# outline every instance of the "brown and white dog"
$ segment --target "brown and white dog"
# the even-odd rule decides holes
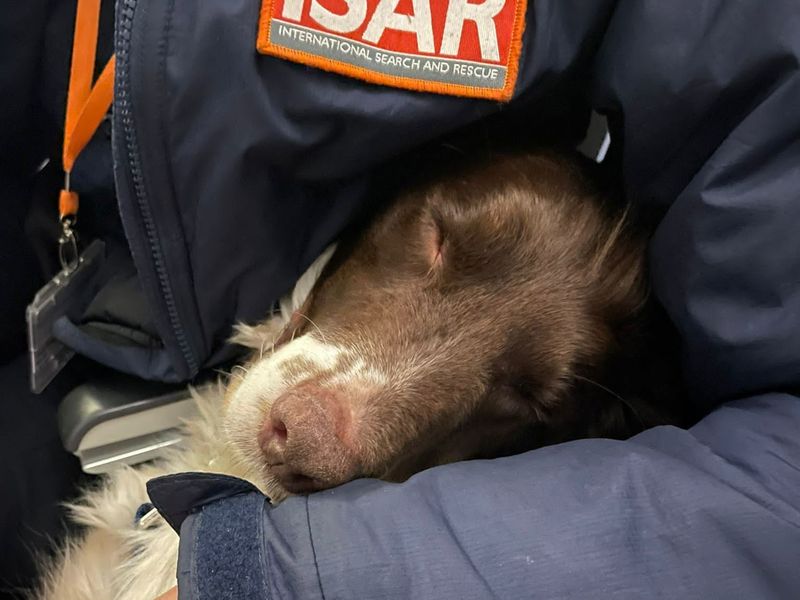
[[[682,422],[682,410],[674,403],[677,378],[658,314],[648,299],[645,269],[645,236],[632,225],[625,209],[597,192],[579,167],[569,160],[543,153],[501,158],[419,186],[401,195],[356,235],[343,239],[335,252],[326,252],[300,281],[280,316],[254,327],[240,326],[234,340],[255,352],[217,393],[200,399],[201,417],[188,425],[187,447],[158,463],[114,473],[72,509],[77,521],[87,526],[86,537],[69,545],[47,578],[40,597],[65,599],[82,598],[149,599],[174,586],[178,538],[162,520],[149,527],[135,527],[131,516],[146,499],[145,481],[169,472],[205,470],[237,475],[253,482],[277,502],[289,494],[314,492],[365,476],[400,482],[423,469],[459,460],[502,456],[577,438],[599,436],[623,438],[652,425]]]

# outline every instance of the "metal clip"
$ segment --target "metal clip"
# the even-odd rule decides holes
[[[62,232],[58,239],[59,249],[59,260],[63,270],[69,273],[73,272],[77,267],[79,263],[79,257],[76,236],[73,227],[77,220],[75,215],[66,215],[61,218]],[[70,171],[65,171],[64,188],[66,192],[70,192]]]
[[[73,219],[67,217],[62,220],[62,232],[58,239],[59,247],[59,260],[61,265],[64,270],[71,273],[76,269],[79,263],[79,259],[76,236],[72,228],[73,223]]]

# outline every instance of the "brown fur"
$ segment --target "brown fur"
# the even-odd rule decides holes
[[[414,189],[393,203],[364,230],[340,247],[304,306],[277,340],[278,345],[305,335],[349,351],[333,368],[322,369],[303,357],[282,366],[284,377],[292,383],[272,415],[283,430],[286,416],[294,423],[283,446],[268,445],[266,463],[291,492],[321,489],[361,475],[400,481],[422,469],[449,461],[514,453],[557,442],[589,436],[626,437],[649,426],[682,421],[674,359],[663,339],[656,343],[654,333],[669,336],[661,323],[655,330],[656,311],[649,305],[645,267],[645,236],[634,228],[628,214],[603,198],[573,162],[548,154],[507,157]],[[363,382],[331,383],[336,375],[346,371],[355,356],[370,369],[386,376],[387,384],[369,386]],[[336,435],[322,440],[319,430],[336,421]],[[329,416],[344,405],[345,425]],[[320,406],[309,413],[312,400]]]

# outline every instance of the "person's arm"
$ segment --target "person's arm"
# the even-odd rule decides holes
[[[179,580],[180,600],[216,598],[541,598],[656,597],[707,598],[788,598],[800,588],[800,469],[800,400],[786,395],[774,394],[728,404],[689,431],[666,427],[648,431],[627,442],[584,440],[498,460],[466,462],[428,470],[399,485],[365,479],[307,497],[293,497],[273,509],[255,491],[212,503],[182,523]]]

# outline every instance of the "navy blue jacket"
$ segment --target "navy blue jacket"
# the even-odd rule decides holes
[[[568,95],[606,114],[628,197],[665,212],[650,247],[654,290],[682,334],[686,376],[696,408],[709,415],[689,431],[660,427],[625,442],[579,441],[500,460],[449,465],[422,473],[401,486],[364,480],[270,508],[254,490],[237,482],[177,479],[183,493],[152,495],[181,531],[180,598],[521,598],[674,597],[689,598],[800,598],[800,216],[800,7],[795,0],[736,2],[729,0],[538,0],[530,2],[516,94],[509,106],[374,86],[254,53],[258,0],[185,3],[122,0],[118,10],[114,146],[117,189],[125,231],[163,346],[103,352],[76,333],[71,341],[120,368],[162,379],[185,379],[213,361],[233,320],[258,318],[365,201],[375,165],[446,132],[502,110],[532,123]]]
[[[180,530],[179,600],[238,598],[288,599],[383,598],[409,599],[560,598],[594,600],[598,598],[793,599],[800,593],[800,532],[797,458],[800,454],[800,401],[787,395],[772,394],[726,404],[689,432],[673,428],[656,428],[627,441],[583,440],[492,461],[470,461],[427,470],[398,485],[366,479],[306,497],[293,497],[273,509],[249,484],[228,478],[190,473],[150,481],[151,498]]]

